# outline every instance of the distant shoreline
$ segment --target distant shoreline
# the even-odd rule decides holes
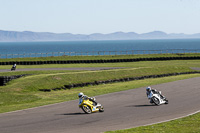
[[[41,32],[23,31],[24,32],[12,31],[6,31],[0,30],[0,42],[27,42],[46,41],[95,41],[102,40],[100,41],[107,40],[138,40],[157,39],[200,39],[200,33],[192,34],[176,33],[172,33],[168,34],[162,31],[156,31],[145,33],[140,34],[133,32],[116,32],[107,34],[95,33],[87,35],[85,34],[79,34],[63,33],[59,33]]]
[[[42,42],[86,42],[101,41],[136,41],[147,40],[145,41],[152,40],[200,40],[200,38],[174,38],[170,39],[135,39],[121,40],[81,40],[67,41],[61,41],[63,40],[59,41],[60,40],[54,41],[0,41],[0,45],[2,43],[24,43],[35,42],[39,42],[37,43]]]

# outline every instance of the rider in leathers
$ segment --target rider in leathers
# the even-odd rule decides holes
[[[148,99],[151,92],[154,94],[159,94],[163,100],[164,99],[166,98],[164,96],[160,94],[160,92],[155,89],[152,89],[150,86],[146,88],[146,92]],[[149,102],[152,103],[152,101]]]
[[[84,95],[81,91],[78,95],[79,99],[79,103],[82,99],[87,100],[88,99],[94,103],[94,107],[95,106],[97,105],[97,101],[96,103],[95,98],[91,97],[89,97],[86,95]]]

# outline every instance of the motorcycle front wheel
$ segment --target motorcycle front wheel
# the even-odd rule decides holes
[[[104,112],[104,108],[102,107],[100,107],[99,110],[99,112]]]
[[[168,104],[168,100],[166,98],[165,103],[166,104]]]
[[[160,104],[160,102],[158,98],[154,97],[152,97],[152,102],[153,100],[154,104],[159,106]]]
[[[83,105],[82,108],[83,111],[88,114],[92,113],[92,112],[89,106],[87,105]]]

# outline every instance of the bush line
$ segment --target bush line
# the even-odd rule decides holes
[[[200,56],[194,56],[190,57],[160,57],[144,58],[140,58],[124,59],[116,59],[100,60],[102,59],[98,60],[73,60],[57,61],[14,61],[0,62],[0,65],[13,65],[15,63],[19,65],[34,65],[51,64],[71,64],[88,63],[108,63],[125,62],[129,62],[146,61],[158,61],[175,60],[195,60],[200,59]]]

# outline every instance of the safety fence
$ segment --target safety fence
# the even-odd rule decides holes
[[[57,52],[39,53],[28,53],[10,54],[0,54],[0,58],[6,58],[4,59],[11,58],[22,58],[39,57],[47,57],[64,56],[94,56],[111,55],[127,55],[144,54],[176,54],[193,53],[200,53],[200,49],[166,49],[162,50],[136,50],[118,51],[99,51],[81,52]]]

